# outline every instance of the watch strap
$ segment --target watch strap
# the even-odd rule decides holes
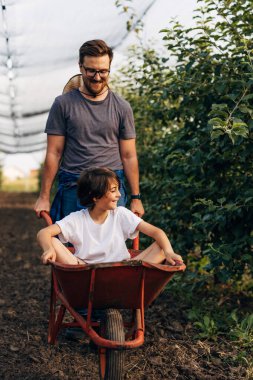
[[[141,199],[141,194],[132,194],[131,197],[131,199]]]

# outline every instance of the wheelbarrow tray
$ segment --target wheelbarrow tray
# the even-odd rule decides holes
[[[141,284],[144,279],[144,307],[149,306],[160,293],[175,273],[184,269],[184,265],[177,266],[173,266],[157,264],[151,264],[141,261],[136,261],[132,260],[120,262],[96,264],[81,266],[52,263],[54,272],[62,292],[73,308],[77,309],[84,308],[88,308],[89,299],[93,298],[93,308],[98,309],[112,308],[121,309],[137,309],[141,307]],[[91,284],[94,280],[93,289],[91,289]]]
[[[72,327],[79,326],[98,346],[107,348],[120,349],[134,348],[140,346],[144,341],[144,309],[152,303],[154,299],[158,296],[175,273],[184,271],[185,264],[174,266],[159,264],[152,264],[141,261],[132,260],[120,262],[95,264],[89,265],[68,265],[52,262],[52,288],[48,339],[49,343],[54,343],[60,327]],[[113,341],[106,339],[98,334],[95,328],[99,326],[99,323],[92,321],[92,309],[131,309],[133,312],[133,317],[131,323],[124,321],[124,325],[131,330],[127,337],[133,339],[123,342]],[[63,323],[63,320],[66,308],[74,318],[74,322]],[[81,309],[87,309],[87,317],[86,319],[77,311]],[[58,299],[61,303],[60,309],[56,312],[56,305]]]

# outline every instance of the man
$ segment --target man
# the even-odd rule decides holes
[[[120,189],[121,195],[118,205],[126,205],[126,195],[124,183],[124,174],[128,181],[131,193],[131,202],[130,207],[132,211],[140,216],[145,213],[140,199],[138,163],[135,142],[135,132],[133,116],[130,104],[109,89],[108,84],[111,63],[113,56],[112,50],[103,40],[92,40],[84,43],[79,50],[79,65],[82,78],[82,82],[79,88],[57,97],[50,111],[45,131],[47,135],[47,151],[45,160],[40,194],[34,208],[38,216],[42,210],[50,212],[50,194],[53,182],[58,171],[59,188],[51,209],[51,214],[53,221],[60,219],[72,212],[81,208],[76,195],[76,182],[81,172],[90,167],[107,167],[115,171],[121,180],[122,185]]]

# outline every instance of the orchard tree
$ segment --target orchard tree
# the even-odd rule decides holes
[[[248,0],[201,0],[195,14],[196,26],[186,29],[176,21],[172,21],[167,28],[161,31],[167,51],[167,56],[161,57],[151,49],[137,48],[133,50],[126,69],[122,73],[121,80],[125,93],[133,107],[136,121],[139,144],[139,153],[142,178],[142,186],[148,219],[166,230],[177,250],[188,258],[188,265],[194,267],[194,271],[223,282],[240,278],[245,271],[252,271],[252,254],[253,186],[252,182],[253,162],[252,146],[253,114],[253,50],[252,29],[253,21],[252,2]]]

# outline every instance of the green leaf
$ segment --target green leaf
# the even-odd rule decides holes
[[[215,118],[210,119],[208,123],[210,124],[208,125],[214,126],[220,128],[225,125],[225,122],[221,119],[217,117]]]
[[[242,99],[246,100],[250,100],[253,99],[253,94],[249,94],[243,97],[245,98]],[[252,80],[253,82],[253,79]]]
[[[249,262],[253,259],[252,255],[246,254],[244,255],[242,255],[242,260],[248,262]]]
[[[204,324],[207,328],[209,326],[211,321],[209,317],[206,315],[205,315],[203,319],[204,323]]]
[[[244,125],[237,123],[235,123],[240,125],[237,125],[233,126],[232,133],[237,136],[248,137],[249,132],[247,128],[244,127]]]
[[[213,130],[211,133],[211,138],[212,140],[216,139],[221,136],[225,134],[225,132],[221,129],[216,129],[218,130]]]

